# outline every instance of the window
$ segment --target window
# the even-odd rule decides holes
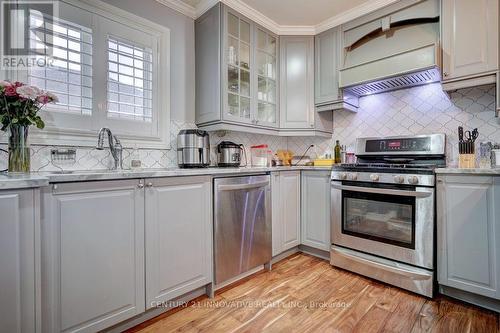
[[[153,75],[152,50],[121,41],[116,38],[110,37],[108,40],[108,69],[107,92],[108,117],[124,118],[148,122],[152,122],[152,95]]]
[[[43,144],[62,144],[95,145],[95,135],[101,127],[109,127],[125,145],[140,142],[143,147],[166,149],[169,141],[169,29],[97,0],[78,1],[62,0],[59,4],[60,17],[55,18],[35,12],[30,15],[30,43],[47,47],[35,56],[43,57],[52,49],[53,66],[45,68],[31,68],[24,72],[13,74],[11,78],[32,84],[55,93],[59,99],[58,104],[46,106],[43,117],[47,127],[42,131],[34,131],[32,142]]]
[[[28,82],[42,89],[52,91],[59,97],[59,102],[53,107],[53,111],[70,112],[86,115],[92,115],[92,30],[78,25],[60,21],[55,23],[53,19],[48,17],[44,18],[39,16],[39,12],[30,13],[30,43],[39,45],[35,49],[45,49],[45,53],[36,56],[43,57],[47,55],[47,47],[52,47],[54,61],[52,67],[33,69],[28,72]]]

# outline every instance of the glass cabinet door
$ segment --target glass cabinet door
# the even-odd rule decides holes
[[[242,121],[246,122],[250,122],[251,112],[250,104],[251,90],[251,55],[251,27],[250,23],[241,19],[228,11],[227,16],[226,56],[227,70],[227,107],[226,111],[228,118],[238,118]]]
[[[256,119],[259,123],[273,126],[277,124],[277,96],[278,98],[277,89],[277,41],[276,37],[257,27],[256,32],[257,45],[256,52],[257,80],[257,102]]]

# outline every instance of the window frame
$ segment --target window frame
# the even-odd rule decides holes
[[[42,130],[32,127],[30,138],[31,143],[37,145],[58,145],[92,147],[96,146],[96,138],[99,128],[108,126],[120,139],[124,147],[135,147],[138,143],[142,148],[159,149],[170,149],[170,106],[171,102],[170,81],[170,29],[114,6],[98,0],[59,0],[63,3],[91,13],[92,19],[92,37],[93,41],[92,68],[92,114],[90,124],[82,118],[90,116],[80,116],[82,126],[77,128],[65,127],[61,125],[49,126]],[[151,123],[116,118],[109,118],[107,114],[107,82],[108,72],[107,35],[105,30],[101,29],[101,23],[102,19],[116,22],[120,25],[136,30],[140,33],[148,34],[154,43],[153,66],[153,119]],[[28,71],[10,71],[4,74],[10,79],[27,82],[28,76]],[[147,134],[142,130],[135,133],[131,132],[131,128],[151,125],[152,131]],[[42,119],[47,119],[47,115],[56,113],[44,114],[49,106],[45,106],[41,113]],[[7,136],[0,137],[1,142],[7,142]],[[99,91],[99,87],[105,87],[104,91]],[[126,126],[127,123],[133,123],[133,126]],[[65,21],[70,21],[64,16]],[[126,25],[120,22],[127,22]]]

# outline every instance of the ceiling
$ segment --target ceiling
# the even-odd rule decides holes
[[[316,25],[332,17],[340,14],[365,3],[370,2],[370,0],[241,0],[246,4],[274,21],[279,25],[306,26]],[[198,1],[196,0],[184,0],[187,1]]]
[[[198,18],[206,11],[219,2],[223,3],[262,26],[279,35],[314,35],[384,7],[400,0],[155,0],[194,19]]]

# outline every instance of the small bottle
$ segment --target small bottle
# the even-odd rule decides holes
[[[344,164],[346,163],[346,146],[342,145],[344,146],[341,146],[341,163]]]
[[[340,164],[341,162],[341,147],[339,141],[340,140],[336,140],[336,144],[334,148],[334,160],[335,164]]]

